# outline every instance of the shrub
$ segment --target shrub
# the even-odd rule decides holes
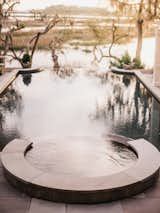
[[[125,69],[129,69],[127,70],[134,69],[142,69],[144,68],[144,64],[142,64],[141,60],[137,58],[135,58],[132,60],[130,55],[129,54],[127,50],[120,58],[114,61],[111,61],[110,64],[112,66],[114,66],[118,68]]]
[[[138,58],[134,58],[133,61],[133,68],[136,69],[143,69],[144,68],[144,64],[142,64],[141,60]]]
[[[29,64],[31,62],[31,58],[29,54],[27,53],[25,53],[22,58],[22,63],[25,64]]]
[[[124,54],[124,56],[123,54],[121,59],[122,63],[127,65],[131,64],[131,57],[128,52],[127,50]]]
[[[114,66],[118,68],[123,68],[123,65],[121,60],[120,59],[118,60],[113,62],[112,60],[110,63],[111,64],[109,65]]]

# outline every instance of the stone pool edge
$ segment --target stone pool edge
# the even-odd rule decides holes
[[[33,68],[27,69],[29,68],[23,68],[25,69],[19,68],[21,69],[15,69],[11,71],[9,72],[11,73],[6,73],[1,76],[0,77],[0,95],[7,89],[10,84],[12,84],[12,83],[16,78],[19,74],[27,74],[40,72],[43,71],[39,68]]]
[[[160,103],[160,88],[153,85],[151,80],[148,76],[152,74],[148,73],[150,74],[147,73],[145,74],[140,71],[142,70],[129,70],[121,69],[114,67],[112,67],[110,71],[111,72],[116,74],[120,74],[122,75],[126,74],[127,75],[132,75],[136,76],[137,80],[141,82],[144,86],[159,103]]]
[[[4,149],[1,154],[2,165],[4,172],[6,178],[10,184],[32,197],[48,200],[56,202],[75,203],[84,203],[88,204],[99,203],[107,202],[129,197],[137,194],[142,192],[156,183],[159,175],[160,162],[159,151],[152,145],[144,139],[133,140],[125,143],[133,149],[134,149],[138,156],[138,160],[134,165],[127,169],[121,172],[112,175],[95,178],[73,178],[65,176],[47,174],[33,167],[29,164],[25,158],[26,149],[27,150],[31,149],[32,143],[20,139],[16,139],[7,145]]]

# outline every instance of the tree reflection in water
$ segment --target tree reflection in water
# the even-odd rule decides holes
[[[18,131],[16,125],[22,127],[23,122],[26,129],[24,130],[28,130],[27,122],[32,122],[33,118],[31,112],[38,115],[33,132],[31,126],[29,134],[32,135],[39,133],[39,129],[41,129],[41,114],[49,109],[48,115],[46,112],[46,127],[42,137],[52,133],[54,130],[61,134],[71,134],[73,124],[74,127],[75,116],[79,116],[79,114],[84,113],[85,118],[75,127],[78,129],[87,121],[90,127],[82,134],[94,134],[95,130],[94,128],[98,126],[98,131],[101,131],[101,125],[103,130],[98,134],[113,133],[123,135],[132,138],[138,138],[143,137],[148,139],[158,147],[160,124],[160,105],[149,95],[147,91],[140,83],[136,81],[135,77],[131,76],[118,75],[110,73],[106,74],[99,73],[88,70],[88,72],[81,72],[83,76],[78,77],[78,70],[74,69],[76,80],[73,76],[69,78],[73,73],[73,69],[69,70],[67,66],[58,70],[50,71],[33,76],[33,82],[31,83],[32,76],[27,75],[23,76],[23,82],[21,85],[21,78],[7,90],[6,94],[0,98],[0,137],[1,147],[12,139],[20,136],[20,132]],[[37,97],[43,90],[39,82],[43,76],[44,84],[48,85],[50,81],[48,78],[50,74],[53,76],[57,75],[61,78],[66,78],[67,81],[61,80],[61,85],[60,86],[56,84],[57,76],[52,83],[56,87],[46,87],[45,93]],[[64,128],[64,133],[60,126],[56,126],[56,122],[54,122],[53,129],[51,128],[53,120],[52,115],[57,119],[57,124],[63,123],[62,111],[69,121],[72,119],[72,113],[75,113],[69,129],[67,122],[68,130]],[[68,96],[73,103],[68,105],[70,110],[72,105],[77,109],[67,112],[68,107],[63,108],[63,104]],[[46,108],[40,107],[39,106],[44,97],[47,103],[52,94],[54,98],[49,102],[50,106],[46,105]],[[24,95],[23,103],[27,110],[28,106],[32,109],[30,110],[23,111],[20,119],[18,113],[21,113],[22,107],[22,98],[20,94]],[[61,96],[64,102],[58,101],[55,108],[55,100],[60,95],[56,92],[56,88],[58,92],[62,87]],[[92,109],[92,113],[90,115],[91,119],[96,120],[95,127],[93,123],[87,116]],[[85,97],[79,100],[79,96],[82,95],[85,90],[87,95]],[[68,90],[68,85],[73,86],[73,91],[70,86]],[[29,85],[29,89],[25,87]],[[89,128],[93,128],[91,132]],[[54,109],[51,108],[53,104]],[[75,79],[75,82],[71,81]],[[49,121],[51,125],[48,125]],[[62,118],[60,123],[60,118]],[[21,130],[21,135],[23,134]]]
[[[7,127],[5,126],[6,122],[5,123],[6,119],[10,119],[10,115],[16,112],[18,114],[20,114],[22,109],[22,98],[20,94],[14,89],[12,85],[7,89],[7,90],[0,98],[0,150],[11,140],[14,138],[18,138],[20,135],[16,127],[12,128]]]
[[[118,134],[133,138],[138,138],[143,137],[152,141],[155,139],[150,136],[152,127],[151,124],[151,118],[153,115],[152,110],[153,101],[147,90],[143,86],[143,85],[136,80],[135,77],[131,76],[117,75],[109,73],[107,79],[108,85],[106,95],[104,100],[96,104],[96,109],[92,116],[93,119],[103,119],[106,123],[110,122],[111,126],[111,131]]]
[[[32,74],[23,74],[23,76],[22,74],[23,82],[26,86],[30,86],[29,85],[31,82],[32,78]]]
[[[63,79],[65,79],[67,77],[73,76],[72,75],[74,72],[73,68],[69,66],[54,66],[53,68],[53,72],[58,76]]]

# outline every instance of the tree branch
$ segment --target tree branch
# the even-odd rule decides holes
[[[36,33],[36,35],[30,40],[29,44],[32,44],[33,43],[31,54],[31,61],[32,59],[37,46],[39,40],[41,36],[42,36],[49,32],[55,25],[61,21],[61,20],[57,14],[48,24],[43,31]]]

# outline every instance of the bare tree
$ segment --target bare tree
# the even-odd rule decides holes
[[[26,45],[26,49],[22,49],[22,50],[17,52],[15,49],[14,44],[14,33],[20,30],[25,27],[24,25],[17,20],[11,20],[11,14],[17,3],[18,5],[19,1],[17,0],[0,0],[0,49],[0,55],[6,56],[6,55],[11,57],[12,59],[16,60],[20,63],[23,68],[27,65],[22,61],[24,54],[28,55],[29,61],[28,65],[26,66],[31,66],[32,64],[33,56],[37,47],[40,38],[51,30],[57,23],[61,21],[61,20],[56,14],[55,17],[51,20],[50,20],[44,30],[37,32],[30,41]]]
[[[112,19],[112,25],[110,31],[111,32],[110,35],[111,40],[108,48],[107,49],[107,53],[102,50],[101,48],[96,45],[95,47],[94,45],[93,51],[94,57],[94,61],[100,62],[103,60],[101,59],[107,58],[111,58],[115,60],[119,60],[119,58],[112,53],[112,51],[113,47],[123,39],[129,37],[130,29],[130,27],[128,27],[128,30],[124,33],[120,33],[118,32],[119,28],[115,23],[114,19],[113,21]]]
[[[137,42],[136,55],[135,57],[140,59],[141,53],[143,36],[144,28],[145,25],[151,23],[155,20],[160,18],[160,0],[139,0],[135,1],[125,0],[111,0],[111,2],[115,10],[126,16],[133,16],[134,19],[136,24],[137,30]]]
[[[58,38],[60,37],[55,36],[51,42],[49,44],[49,49],[51,50],[52,58],[53,64],[54,62],[53,70],[60,78],[64,78],[68,76],[71,76],[74,72],[71,66],[62,66],[59,62],[59,56],[60,54],[64,54],[63,47],[64,42],[65,42],[63,38]]]
[[[26,65],[29,67],[33,66],[32,65],[33,57],[35,52],[40,38],[46,34],[61,21],[61,20],[58,15],[55,15],[55,16],[47,25],[44,30],[37,32],[28,43],[28,44],[25,46],[29,48],[22,50],[18,54],[15,50],[14,46],[13,37],[11,36],[9,37],[10,41],[10,49],[12,53],[13,54],[8,54],[12,59],[16,60],[20,63],[23,68],[25,68],[26,64],[27,63],[24,63],[22,59],[23,59],[24,54],[27,54],[29,59],[28,62],[30,62]]]
[[[54,65],[54,69],[57,73],[58,72],[60,67],[58,59],[58,52],[63,53],[61,54],[65,53],[62,51],[62,47],[64,42],[63,40],[57,37],[56,37],[49,43],[49,47],[50,49],[52,54],[52,58]]]
[[[14,33],[15,32],[25,27],[16,20],[14,21],[13,19],[11,22],[11,19],[9,24],[9,18],[10,20],[11,13],[16,5],[17,4],[20,2],[17,0],[0,0],[0,47],[1,45],[0,54],[1,55],[5,56],[9,50],[10,44],[10,37],[12,37]]]

